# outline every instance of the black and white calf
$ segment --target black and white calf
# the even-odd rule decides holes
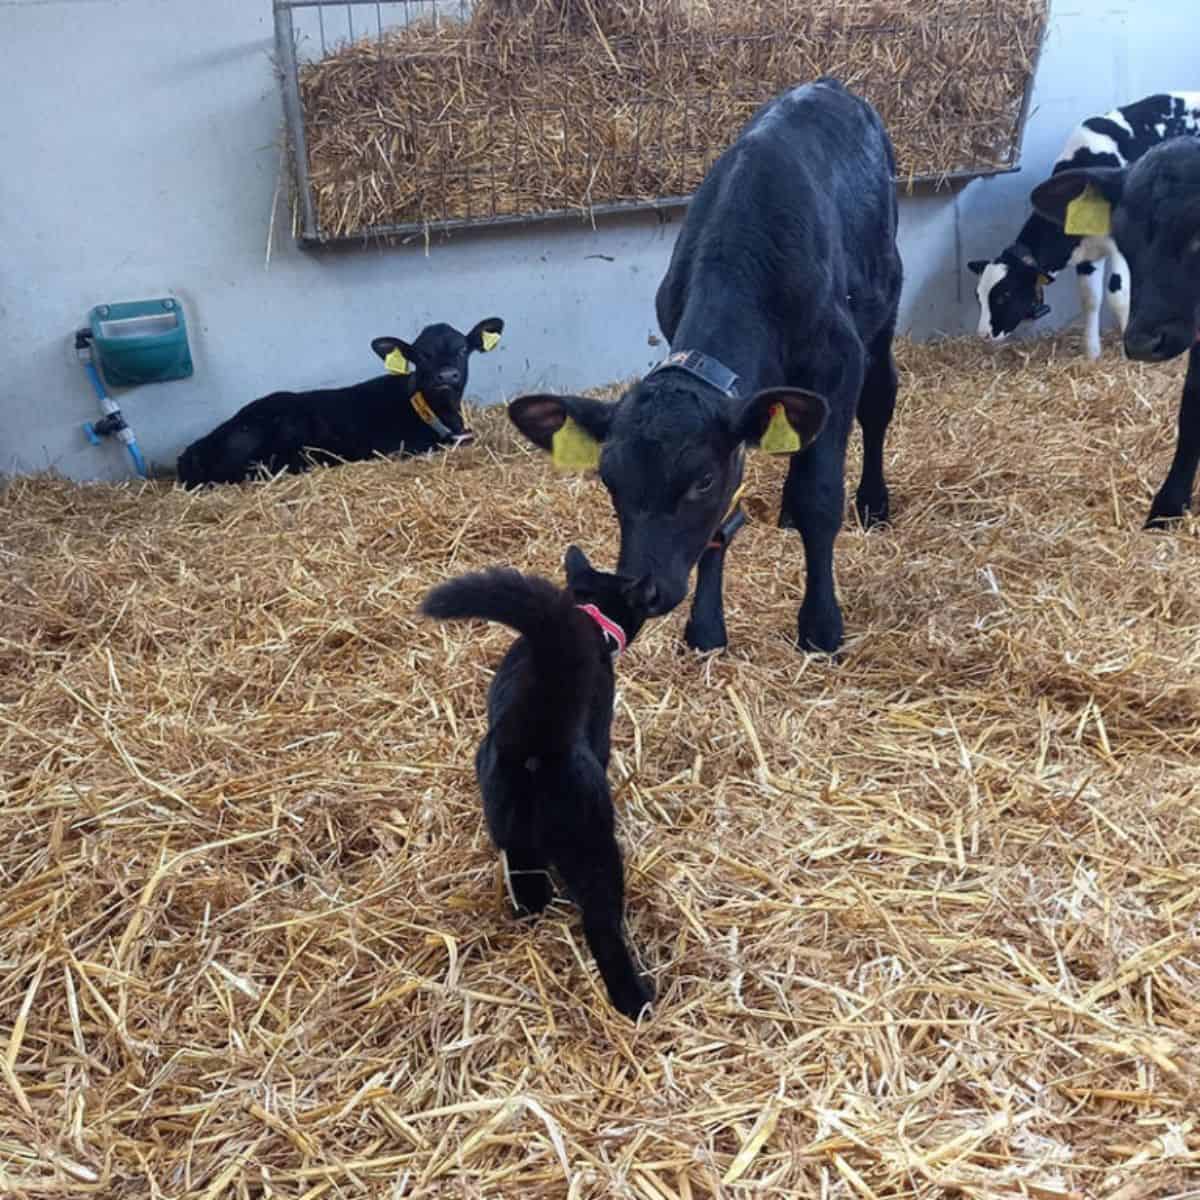
[[[1081,236],[1071,234],[1036,211],[1026,222],[1013,242],[993,260],[973,260],[967,265],[979,278],[976,291],[980,306],[979,335],[993,342],[1004,341],[1023,321],[1039,319],[1050,311],[1043,298],[1043,287],[1067,266],[1075,267],[1084,317],[1086,353],[1092,360],[1100,356],[1100,323],[1106,260],[1110,269],[1107,282],[1108,301],[1122,331],[1126,330],[1129,314],[1129,267],[1112,238],[1103,235]],[[1089,167],[1124,167],[1140,159],[1148,150],[1171,138],[1200,135],[1200,92],[1173,92],[1153,95],[1082,122],[1071,134],[1053,169],[1054,173]]]
[[[1155,497],[1146,524],[1154,528],[1182,515],[1189,508],[1200,454],[1200,141],[1182,138],[1153,149],[1129,168],[1092,168],[1056,174],[1033,191],[1034,208],[1056,224],[1065,222],[1071,204],[1084,200],[1095,206],[1095,193],[1101,197],[1101,209],[1110,212],[1111,234],[1131,268],[1132,288],[1129,321],[1124,334],[1125,351],[1132,360],[1163,361],[1185,353],[1190,355],[1178,419],[1178,437],[1171,469]]]
[[[461,406],[468,375],[469,354],[492,349],[499,340],[504,321],[488,317],[465,335],[446,323],[427,326],[412,344],[393,337],[374,338],[371,349],[384,361],[389,373],[348,387],[302,392],[276,392],[253,401],[205,436],[188,446],[178,458],[178,479],[186,486],[237,482],[251,477],[260,466],[273,473],[283,469],[298,473],[315,464],[360,460],[396,453],[417,454],[454,444],[465,435]]]
[[[864,461],[856,508],[865,525],[888,518],[888,495],[882,472],[883,442],[895,405],[897,379],[891,348],[901,284],[892,147],[877,113],[835,80],[825,79],[784,93],[761,108],[712,168],[694,196],[656,299],[658,321],[674,352],[614,404],[575,396],[529,395],[511,402],[510,415],[525,437],[553,452],[591,441],[622,532],[618,570],[625,575],[650,578],[656,590],[652,614],[668,613],[686,597],[691,568],[699,564],[695,599],[685,636],[689,645],[705,650],[726,645],[721,579],[726,545],[736,526],[745,445],[791,453],[780,522],[799,529],[806,554],[806,592],[797,618],[801,648],[833,652],[843,640],[843,621],[833,585],[833,545],[843,517],[845,450],[856,412],[864,432]]]

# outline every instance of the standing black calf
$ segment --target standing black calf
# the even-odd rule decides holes
[[[727,644],[721,587],[725,548],[734,526],[746,444],[793,453],[784,489],[781,523],[798,529],[804,545],[808,581],[796,628],[801,648],[833,652],[843,640],[843,621],[833,585],[833,545],[843,517],[845,450],[856,412],[863,430],[864,460],[856,507],[864,525],[887,520],[889,509],[883,470],[883,443],[895,404],[897,381],[891,346],[901,286],[892,146],[876,112],[833,79],[791,89],[760,109],[711,169],[692,201],[657,298],[658,321],[674,352],[615,404],[574,396],[530,395],[512,401],[509,415],[527,438],[547,450],[563,437],[591,439],[621,528],[619,572],[650,576],[658,591],[653,616],[668,612],[685,599],[692,565],[699,564],[695,600],[685,636],[689,645],[704,650]]]
[[[614,697],[614,659],[641,628],[654,597],[651,584],[593,570],[581,550],[572,545],[564,558],[568,587],[563,591],[546,579],[503,568],[453,579],[428,593],[421,611],[437,619],[481,618],[502,623],[521,633],[495,673],[488,695],[489,730],[477,752],[475,764],[491,838],[506,856],[513,897],[520,913],[539,913],[552,897],[549,867],[555,868],[582,911],[585,935],[614,1006],[633,1020],[653,996],[635,966],[623,934],[624,876],[607,776]]]
[[[447,324],[428,325],[411,345],[397,338],[382,337],[372,340],[372,349],[385,363],[389,373],[348,387],[304,392],[276,392],[253,401],[207,435],[188,446],[178,459],[178,477],[185,486],[237,482],[252,476],[259,465],[273,473],[283,469],[297,473],[315,465],[358,460],[401,452],[413,455],[454,444],[465,432],[460,405],[468,376],[468,354],[494,348],[503,329],[503,320],[492,318],[481,321],[465,336]]]
[[[1183,515],[1190,505],[1200,453],[1200,139],[1178,137],[1151,150],[1130,167],[1096,167],[1060,172],[1038,186],[1031,195],[1036,211],[1059,224],[1067,224],[1072,213],[1109,233],[1129,265],[1131,287],[1129,320],[1124,332],[1125,351],[1130,359],[1161,362],[1188,352],[1189,360],[1178,417],[1178,436],[1172,465],[1151,506],[1145,527],[1155,528]]]

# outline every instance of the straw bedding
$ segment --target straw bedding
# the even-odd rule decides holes
[[[1018,114],[1045,18],[1045,0],[746,0],[478,0],[466,22],[427,22],[355,42],[301,69],[300,86],[313,191],[322,237],[344,237],[386,226],[531,213],[688,195],[756,107],[785,88],[828,73],[876,104],[895,142],[901,176],[932,176],[1009,166],[1017,160]]]
[[[1137,528],[1169,455],[1180,372],[1105,359],[1096,367],[1049,341],[991,357],[964,343],[902,350],[903,400],[889,454],[897,523],[891,532],[844,532],[837,565],[851,639],[840,666],[791,649],[802,562],[797,535],[772,527],[781,463],[751,459],[751,525],[736,541],[728,580],[731,651],[704,659],[679,650],[683,613],[652,624],[621,664],[613,773],[627,858],[631,937],[656,981],[660,1003],[639,1028],[610,1013],[573,909],[559,903],[532,927],[511,920],[478,814],[471,771],[490,670],[511,638],[504,630],[428,625],[413,618],[419,596],[446,575],[500,560],[553,574],[570,539],[611,564],[616,533],[598,482],[555,477],[545,458],[517,445],[499,412],[480,416],[481,445],[426,462],[364,464],[195,496],[163,485],[82,487],[48,477],[11,483],[0,495],[0,964],[0,1181],[8,1194],[125,1197],[561,1196],[1104,1197],[1193,1196],[1200,1156],[1196,1085],[1200,1063],[1200,814],[1195,766],[1200,708],[1200,546],[1195,523],[1158,537]]]

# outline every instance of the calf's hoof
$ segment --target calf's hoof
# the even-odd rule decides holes
[[[885,487],[880,493],[867,494],[860,488],[856,494],[855,507],[858,518],[864,530],[868,530],[876,526],[890,524],[890,503],[888,491]]]
[[[1160,492],[1153,501],[1150,512],[1143,526],[1145,530],[1165,530],[1170,528],[1173,522],[1184,517],[1189,507],[1190,498],[1183,499],[1166,495]]]
[[[727,632],[723,621],[711,622],[713,621],[688,620],[684,633],[684,641],[689,648],[704,652],[723,649],[728,645]]]
[[[1144,523],[1143,530],[1153,532],[1161,532],[1169,530],[1186,515],[1182,511],[1177,513],[1156,513],[1152,511]]]
[[[797,643],[800,651],[835,654],[841,646],[844,638],[844,627],[842,617],[838,608],[834,608],[818,611],[812,611],[802,608],[798,618],[798,630]]]

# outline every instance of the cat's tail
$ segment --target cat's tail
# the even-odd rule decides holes
[[[505,624],[525,637],[533,670],[513,680],[525,695],[509,707],[520,720],[508,723],[512,754],[522,753],[524,748],[514,743],[527,741],[545,754],[568,748],[583,721],[592,688],[597,655],[587,636],[589,619],[578,611],[569,593],[543,577],[523,574],[513,568],[493,568],[486,571],[464,575],[435,587],[424,598],[420,611],[438,620],[481,619]]]

